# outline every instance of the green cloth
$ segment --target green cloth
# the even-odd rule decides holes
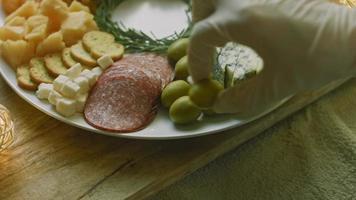
[[[153,199],[163,200],[218,199],[228,200],[232,199],[255,200],[312,200],[316,199],[325,200],[351,200],[356,199],[356,81],[351,81],[345,85],[270,129],[256,138],[226,155],[220,158],[158,194]]]

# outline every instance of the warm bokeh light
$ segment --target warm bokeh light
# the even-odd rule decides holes
[[[13,140],[13,136],[14,128],[13,122],[11,119],[9,111],[3,106],[0,103],[0,152],[6,148],[11,144]]]

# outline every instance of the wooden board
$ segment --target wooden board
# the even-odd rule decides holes
[[[12,147],[0,156],[0,199],[36,199],[142,199],[159,191],[168,185],[187,175],[223,154],[237,147],[288,116],[309,104],[346,81],[336,82],[318,91],[298,95],[280,108],[269,115],[248,125],[222,133],[198,138],[173,141],[141,141],[120,139],[87,133],[86,132],[59,122],[45,115],[28,104],[17,96],[0,78],[0,103],[9,108],[15,121],[16,130],[15,135],[16,139]]]

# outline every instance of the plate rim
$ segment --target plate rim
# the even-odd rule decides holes
[[[130,139],[143,140],[172,140],[192,138],[198,137],[215,134],[236,128],[245,125],[254,121],[272,112],[278,108],[291,99],[293,95],[284,99],[270,109],[263,113],[248,120],[246,120],[241,123],[237,123],[234,125],[225,127],[221,129],[209,131],[193,134],[189,134],[178,136],[164,136],[160,137],[154,136],[151,137],[130,135],[130,133],[125,134],[111,133],[99,130],[94,128],[92,129],[82,126],[78,125],[71,120],[59,115],[54,114],[50,112],[33,102],[29,99],[23,93],[17,85],[13,85],[12,83],[6,75],[3,69],[3,64],[0,64],[0,73],[3,79],[10,88],[20,97],[32,106],[43,113],[61,122],[66,124],[86,131],[92,134],[93,133],[118,138]],[[9,67],[8,65],[4,67]]]

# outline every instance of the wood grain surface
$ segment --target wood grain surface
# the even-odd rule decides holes
[[[9,199],[13,200],[22,199],[30,200],[53,199],[144,199],[201,167],[225,153],[237,147],[288,116],[314,101],[318,98],[337,87],[345,81],[336,82],[321,90],[303,94],[297,96],[269,115],[243,127],[217,134],[198,138],[170,141],[146,141],[119,139],[90,133],[67,125],[49,117],[34,108],[19,97],[0,79],[0,103],[4,105],[10,110],[15,121],[16,131],[14,144],[6,151],[0,155],[0,200]]]

